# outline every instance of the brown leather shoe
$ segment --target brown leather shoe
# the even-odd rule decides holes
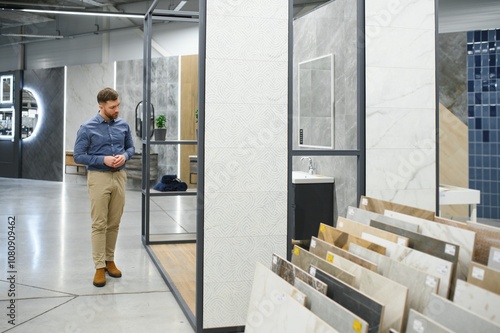
[[[99,268],[101,269],[97,269],[95,274],[93,282],[94,286],[98,287],[102,287],[105,286],[106,283],[105,268]]]
[[[106,271],[107,271],[109,276],[116,278],[120,278],[122,275],[121,271],[117,268],[114,262],[115,261],[106,261]]]

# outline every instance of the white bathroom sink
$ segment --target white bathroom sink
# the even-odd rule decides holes
[[[333,177],[315,174],[310,174],[306,172],[300,171],[292,171],[292,183],[297,184],[303,184],[324,183],[334,183],[334,179]]]

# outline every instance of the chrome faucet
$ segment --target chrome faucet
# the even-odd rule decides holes
[[[311,174],[311,176],[314,172],[313,164],[312,159],[311,157],[302,157],[301,160],[302,161],[307,159],[308,161],[309,174]]]

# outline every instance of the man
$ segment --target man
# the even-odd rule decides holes
[[[135,150],[129,125],[123,119],[118,118],[120,102],[118,93],[113,88],[105,88],[98,93],[97,100],[100,112],[82,125],[78,131],[74,149],[74,159],[76,163],[85,164],[88,170],[87,182],[91,208],[92,230],[92,254],[96,271],[93,282],[96,287],[103,287],[106,283],[106,271],[110,277],[118,278],[123,275],[114,262],[114,255],[120,222],[125,202],[125,190],[127,175],[123,169],[127,160],[133,156]]]

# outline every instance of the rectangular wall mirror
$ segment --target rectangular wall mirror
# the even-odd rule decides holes
[[[332,54],[323,56],[305,61],[298,64],[298,132],[299,147],[334,149],[334,58]]]
[[[1,76],[1,95],[0,102],[3,104],[11,104],[13,101],[13,75],[8,75],[4,76]]]

